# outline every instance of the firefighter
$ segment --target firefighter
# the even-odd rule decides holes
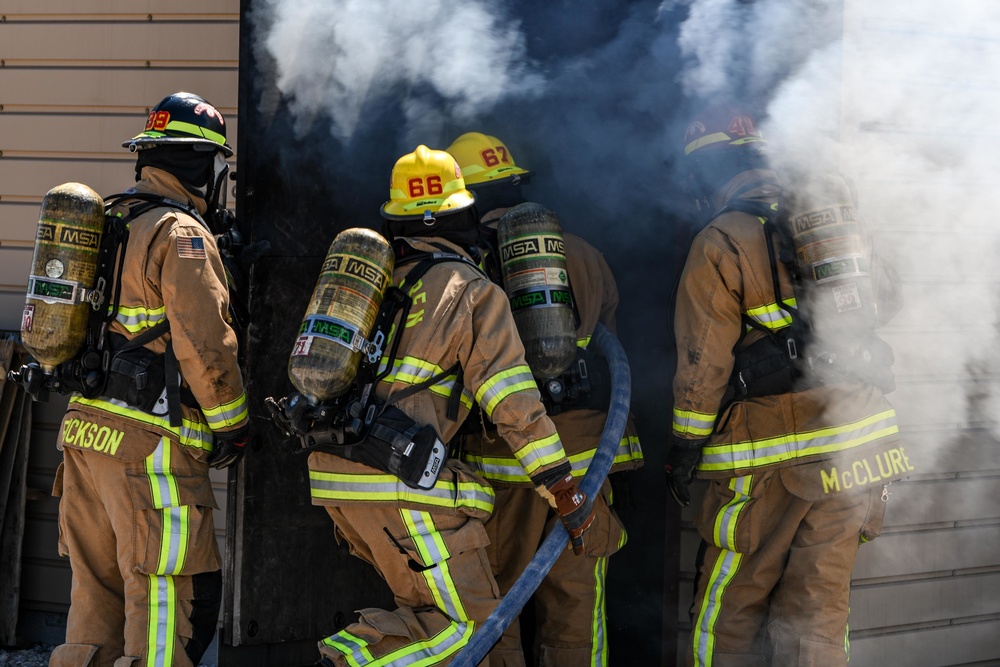
[[[673,425],[666,466],[669,491],[683,508],[691,502],[689,484],[695,472],[709,484],[694,523],[703,540],[698,559],[687,665],[764,665],[767,643],[775,665],[847,665],[848,593],[858,545],[880,534],[890,482],[913,469],[900,439],[896,413],[884,395],[891,387],[849,372],[830,380],[793,365],[810,356],[821,331],[803,335],[805,307],[815,285],[792,269],[779,221],[790,202],[807,198],[781,181],[769,162],[765,141],[749,114],[737,109],[718,108],[693,121],[686,131],[683,163],[689,190],[707,224],[694,239],[679,282],[674,323],[678,364],[673,383]],[[871,266],[855,283],[869,282],[877,306],[875,326],[883,324],[901,308],[895,272],[877,256],[866,235],[863,266]],[[853,205],[849,197],[836,208],[853,218]],[[824,244],[815,244],[810,252],[824,252]]]
[[[611,503],[611,484],[607,480],[594,502],[596,518],[583,555],[563,551],[534,594],[535,616],[535,664],[570,667],[608,664],[604,586],[608,558],[624,545],[627,535]],[[576,391],[576,398],[555,403],[546,393],[547,382],[541,382],[548,412],[563,440],[575,477],[585,476],[604,428],[610,397],[610,379],[606,361],[589,344],[597,322],[614,332],[618,294],[615,280],[602,254],[580,237],[563,231],[567,269],[580,321],[576,330],[577,360],[560,380],[562,386],[579,387],[578,362],[583,362],[589,371],[590,391]],[[477,419],[470,419],[471,433],[463,437],[463,458],[494,486],[496,498],[494,516],[485,524],[490,541],[487,550],[502,596],[510,590],[558,519],[549,506],[533,492],[531,479],[521,470],[502,437]],[[497,222],[509,208],[526,201],[521,189],[532,174],[517,165],[503,141],[475,131],[459,136],[446,150],[457,158],[468,188],[474,193],[484,232],[491,235],[495,246]],[[491,665],[525,665],[518,620],[513,621],[490,653]],[[631,418],[616,455],[612,472],[632,470],[642,465],[642,454]]]
[[[117,314],[109,326],[114,350],[159,325],[159,334],[120,358],[139,367],[151,361],[180,373],[179,404],[168,394],[169,380],[141,389],[159,395],[152,409],[139,409],[110,379],[105,394],[90,399],[73,393],[56,443],[63,454],[53,490],[59,501],[60,555],[69,556],[73,580],[65,643],[55,649],[49,663],[55,667],[154,665],[196,666],[215,633],[221,598],[222,576],[213,520],[216,507],[208,467],[223,468],[240,460],[250,436],[246,396],[237,359],[236,337],[228,321],[227,281],[214,238],[204,219],[217,199],[232,152],[226,142],[225,119],[217,109],[197,95],[181,92],[166,97],[150,111],[144,131],[122,144],[137,154],[135,183],[111,212],[127,221],[129,233],[118,283],[108,293],[119,292]],[[118,380],[135,380],[122,372]]]
[[[375,390],[380,400],[389,402],[419,424],[432,426],[442,442],[449,442],[475,402],[506,439],[522,471],[560,515],[577,547],[583,549],[585,532],[593,520],[592,504],[577,488],[558,433],[546,413],[529,370],[505,295],[476,267],[478,232],[471,194],[452,155],[422,146],[398,159],[391,173],[390,198],[380,209],[395,256],[394,284],[403,284],[412,302],[392,368]],[[483,524],[493,512],[494,491],[472,467],[454,458],[447,459],[432,489],[411,488],[389,473],[325,452],[312,452],[309,461],[312,501],[329,512],[339,536],[349,542],[352,552],[375,567],[394,593],[397,610],[363,609],[357,622],[320,642],[321,665],[400,664],[445,664],[461,649],[501,600],[485,552],[488,540]],[[421,263],[408,262],[411,257],[427,258],[433,252],[451,259],[431,264],[413,285],[400,282]]]

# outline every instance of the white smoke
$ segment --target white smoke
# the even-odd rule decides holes
[[[268,28],[264,44],[277,69],[277,85],[295,116],[297,132],[307,133],[318,119],[330,120],[332,134],[344,143],[350,140],[365,116],[379,105],[401,101],[408,125],[414,136],[426,136],[428,129],[439,129],[442,108],[459,121],[491,109],[501,97],[511,94],[529,94],[542,86],[542,78],[525,58],[525,43],[517,21],[503,16],[495,3],[479,0],[455,3],[444,0],[426,0],[416,3],[382,0],[311,0],[303,1],[265,0]]]
[[[936,0],[838,0],[782,1],[694,0],[679,34],[686,65],[679,78],[690,96],[709,100],[715,95],[740,96],[761,101],[765,116],[761,124],[780,168],[799,172],[822,165],[842,171],[858,185],[861,212],[875,235],[880,253],[894,264],[902,279],[905,308],[880,334],[894,347],[897,390],[888,397],[898,411],[905,446],[919,474],[958,477],[999,467],[996,457],[963,455],[963,450],[987,454],[989,441],[1000,439],[1000,390],[1000,330],[996,270],[1000,246],[995,187],[1000,171],[1000,151],[995,150],[1000,129],[994,121],[1000,101],[1000,3],[990,0],[943,2]],[[991,504],[971,496],[947,510],[933,508],[938,499],[926,484],[903,487],[895,495],[904,506],[889,506],[906,524],[994,516]],[[861,570],[888,575],[918,573],[929,564],[911,565],[877,541],[861,550]],[[948,536],[970,553],[997,553],[995,532],[990,544],[973,545],[965,535]],[[954,561],[932,560],[941,570],[961,567]]]

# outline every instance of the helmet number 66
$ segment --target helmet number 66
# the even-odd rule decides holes
[[[409,190],[409,194],[411,198],[421,197],[425,195],[439,195],[443,193],[443,187],[441,177],[437,175],[429,175],[426,179],[418,177],[409,179],[407,183]]]

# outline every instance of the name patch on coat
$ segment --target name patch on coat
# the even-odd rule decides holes
[[[83,449],[92,449],[98,452],[103,452],[112,456],[116,455],[118,449],[123,439],[124,432],[81,419],[74,418],[66,421],[63,427],[63,444]]]
[[[868,457],[864,457],[848,462],[839,468],[835,466],[819,470],[824,494],[836,493],[856,487],[865,487],[887,482],[904,476],[915,469],[911,464],[902,446]]]

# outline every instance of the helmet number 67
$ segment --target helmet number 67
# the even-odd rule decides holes
[[[500,162],[509,163],[509,156],[505,146],[500,145],[493,148],[489,148],[481,151],[481,156],[485,165],[490,167],[498,165]],[[500,154],[498,158],[497,152]]]

